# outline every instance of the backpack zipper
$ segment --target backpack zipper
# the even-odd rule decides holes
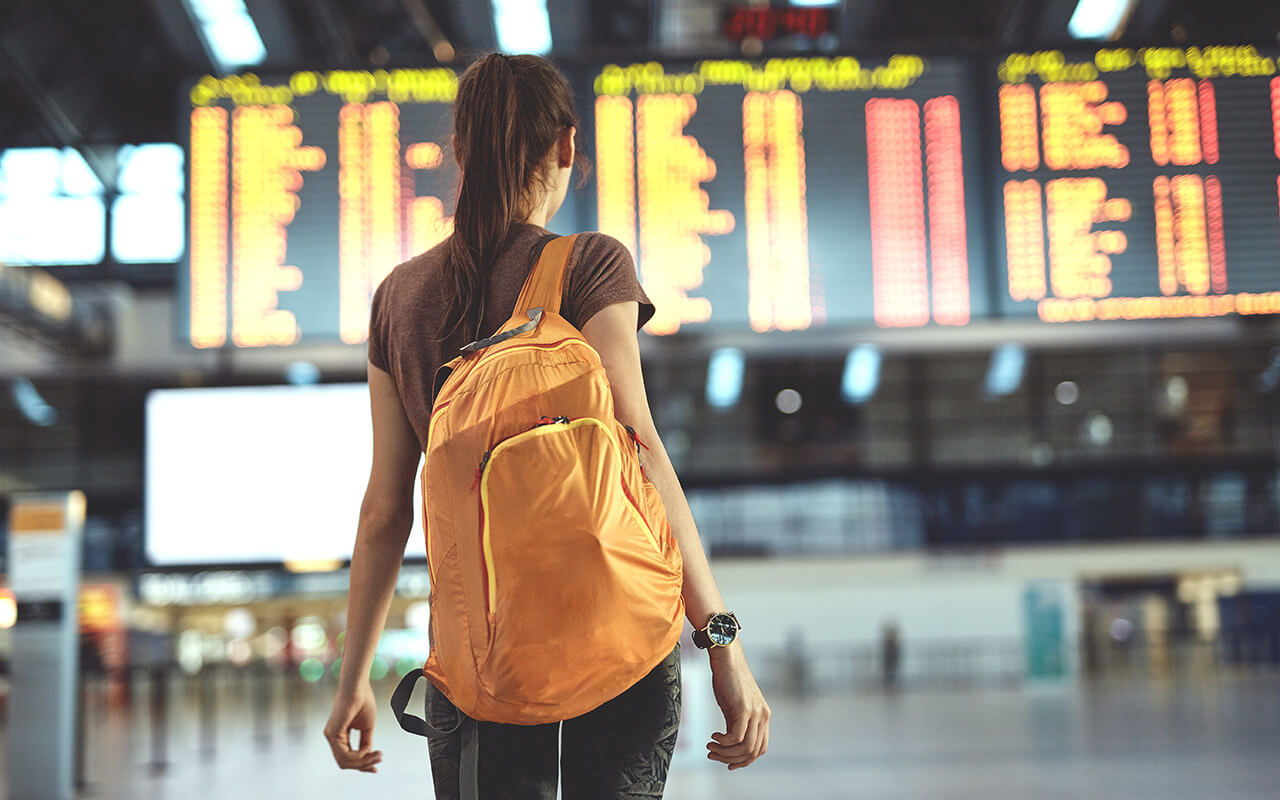
[[[651,449],[641,441],[633,426],[624,426],[625,431],[636,446],[636,451],[638,462],[641,454],[641,447],[645,450]],[[648,481],[648,476],[645,470],[643,463],[639,463],[639,468],[642,478]]]
[[[481,479],[483,471],[487,466],[493,451],[489,450],[484,453],[480,462],[476,470],[474,480],[469,490],[475,490]]]

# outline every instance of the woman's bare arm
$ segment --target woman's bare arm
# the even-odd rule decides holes
[[[697,628],[704,627],[712,613],[728,611],[710,569],[688,502],[654,424],[644,385],[637,337],[638,303],[631,301],[611,305],[597,313],[581,328],[585,338],[600,355],[610,382],[617,419],[634,428],[647,447],[644,470],[660,493],[684,563],[683,597],[689,621]],[[728,647],[712,647],[710,654],[717,700],[726,716],[727,733],[713,735],[713,742],[708,744],[709,757],[729,765],[731,769],[749,765],[767,749],[769,709],[747,665],[740,641]]]
[[[324,732],[340,767],[373,772],[382,755],[372,749],[371,734],[376,714],[368,675],[379,638],[384,627],[413,519],[413,483],[421,453],[419,443],[408,421],[390,375],[370,364],[368,370],[373,432],[373,457],[369,482],[362,503],[351,566],[346,629],[338,691]],[[350,731],[360,731],[359,745],[353,749],[350,744]]]

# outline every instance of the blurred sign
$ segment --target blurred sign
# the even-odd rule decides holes
[[[1061,678],[1066,675],[1067,668],[1065,632],[1064,590],[1061,584],[1053,582],[1035,582],[1027,585],[1023,593],[1023,602],[1025,626],[1026,674],[1029,679]]]
[[[145,573],[138,577],[137,593],[142,602],[154,606],[241,604],[263,599],[279,593],[279,575],[271,572],[249,572],[228,570],[190,574],[171,573]]]
[[[119,587],[113,584],[89,584],[80,587],[78,603],[80,632],[102,632],[111,631],[121,628],[123,621],[121,592]]]
[[[145,535],[147,556],[154,565],[281,564],[287,561],[345,561],[351,557],[372,456],[368,387],[364,384],[330,384],[299,387],[282,386],[163,390],[150,393],[146,403],[145,476]],[[406,546],[406,555],[425,557],[421,521],[417,519]],[[220,587],[229,593],[258,591],[253,581],[226,580]]]
[[[84,496],[75,492],[75,499],[67,501],[61,499],[31,500],[15,504],[11,511],[8,561],[11,589],[20,605],[27,601],[60,600],[76,586],[79,563],[78,537],[68,533],[68,526],[76,525],[73,508],[69,508],[69,502],[79,510],[79,525],[83,522]]]
[[[1275,53],[1248,47],[1106,48],[1091,53],[1050,51],[1011,54],[997,65],[1001,165],[998,189],[1004,220],[1001,314],[1035,314],[1049,322],[1280,313],[1280,281],[1274,268],[1280,245],[1280,66]]]
[[[930,324],[960,325],[987,313],[982,205],[964,165],[978,162],[972,67],[960,59],[932,59],[906,54],[865,61],[849,57],[604,66],[593,78],[598,220],[576,219],[570,208],[557,215],[571,227],[598,227],[630,246],[659,315],[645,330],[658,335],[705,323],[743,330],[798,330],[835,323],[908,327]],[[287,346],[309,339],[357,344],[366,340],[371,293],[394,266],[450,235],[457,172],[446,152],[457,76],[447,69],[303,72],[269,83],[251,75],[202,79],[190,92],[190,247],[178,288],[183,337],[197,348]]]
[[[211,570],[194,573],[174,573],[154,572],[138,575],[135,592],[142,603],[155,606],[220,605],[241,605],[279,596],[330,596],[345,595],[349,588],[349,570],[342,569],[327,573],[295,574],[270,570]],[[396,594],[403,597],[428,597],[430,588],[427,571],[423,565],[405,564],[397,577]]]
[[[23,732],[7,742],[9,793],[14,797],[70,799],[73,795],[75,709],[78,642],[76,595],[79,580],[81,545],[85,516],[85,495],[79,491],[44,494],[20,495],[14,498],[9,517],[9,582],[16,601],[16,619],[12,632],[10,677],[13,689],[8,721],[11,730]]]
[[[450,134],[457,75],[450,69],[300,72],[276,82],[262,82],[254,75],[203,78],[190,92],[190,247],[178,287],[183,337],[198,348],[284,346],[308,339],[356,344],[366,340],[371,293],[396,264],[433,246],[450,234],[456,177],[453,160],[443,153]]]
[[[622,241],[637,258],[641,280],[658,313],[645,330],[657,335],[706,328],[794,331],[839,324],[914,327],[935,324],[958,326],[987,313],[982,205],[972,166],[978,162],[976,116],[970,69],[960,60],[901,54],[882,59],[792,58],[761,61],[719,60],[605,66],[593,79],[598,228]]]
[[[834,11],[828,7],[804,7],[761,5],[735,5],[729,7],[724,15],[723,33],[729,40],[740,41],[749,38],[765,40],[789,36],[799,36],[812,39],[832,31]]]
[[[113,584],[94,584],[81,586],[79,591],[78,612],[80,631],[83,633],[115,630],[121,627],[123,622],[123,612],[121,591],[119,587]],[[0,589],[0,628],[10,628],[16,623],[16,607],[12,591],[8,589]]]

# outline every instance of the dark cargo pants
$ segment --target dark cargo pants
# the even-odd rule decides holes
[[[555,800],[557,777],[562,778],[562,800],[622,800],[661,798],[680,722],[681,695],[679,647],[630,689],[587,714],[559,723],[530,726],[478,722],[479,800]],[[459,772],[462,749],[461,733],[428,741],[436,800],[459,799]],[[428,681],[426,708],[429,723],[443,731],[456,725],[456,710],[450,701]]]

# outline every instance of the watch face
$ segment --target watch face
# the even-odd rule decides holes
[[[727,615],[718,614],[712,617],[707,628],[707,634],[714,645],[727,646],[735,640],[738,629],[738,625],[733,618]]]

